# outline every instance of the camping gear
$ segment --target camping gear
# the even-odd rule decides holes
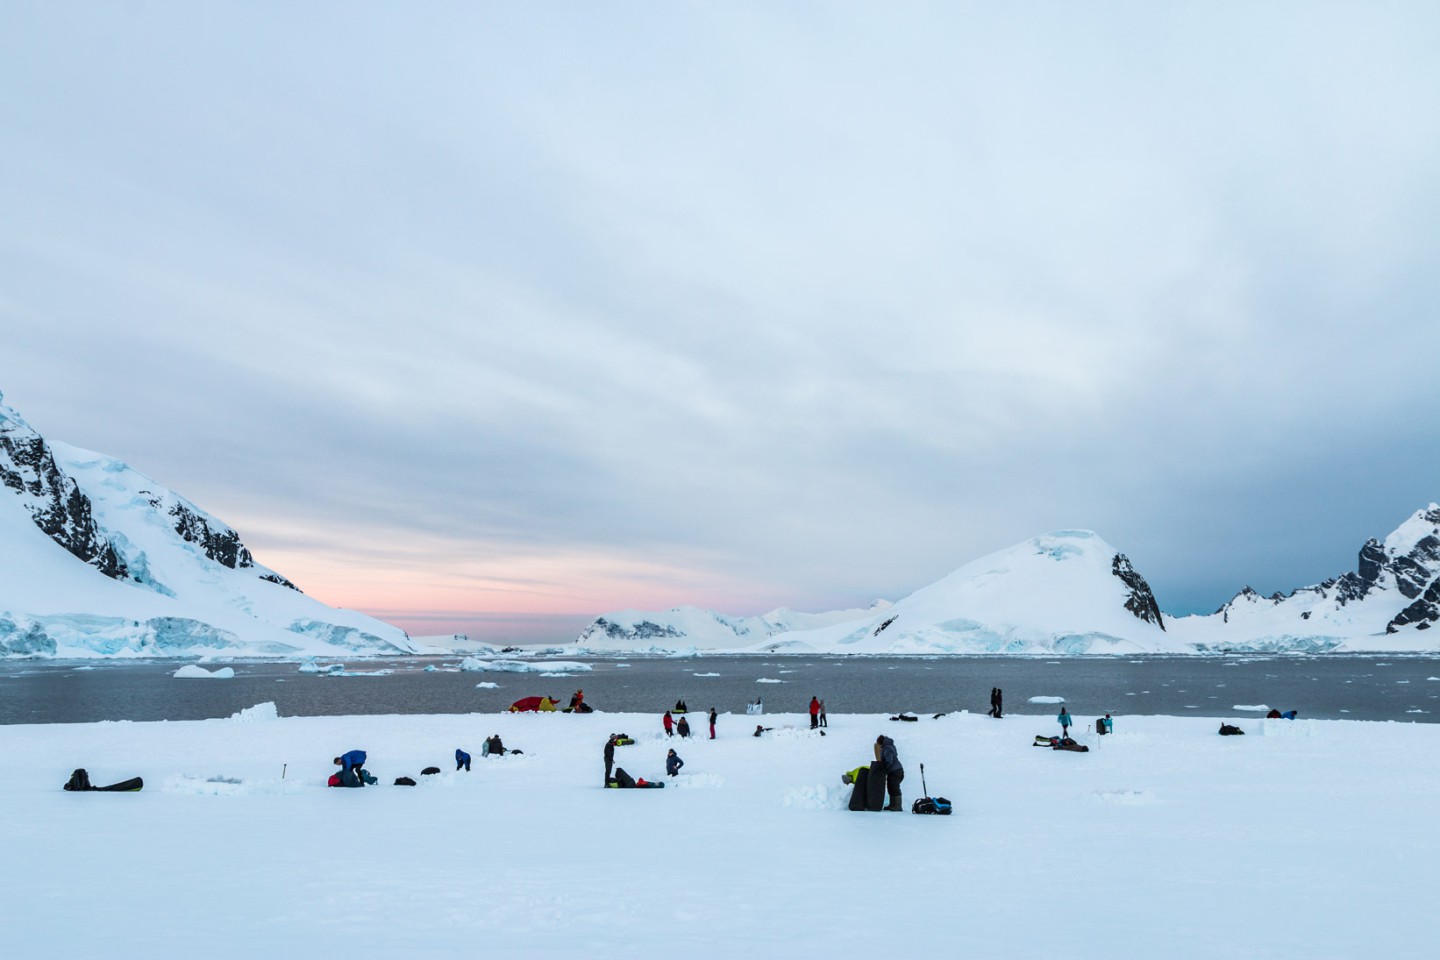
[[[874,812],[882,811],[886,805],[888,773],[881,764],[876,763],[871,765],[866,782],[866,800],[865,809]]]
[[[74,770],[70,779],[62,788],[67,791],[78,792],[139,792],[143,787],[143,778],[136,777],[106,786],[100,787],[93,786],[90,782],[87,771],[82,768]]]
[[[417,784],[415,780],[407,776],[403,776],[398,778],[394,781],[394,785],[401,786],[416,786]]]
[[[1061,750],[1075,752],[1088,752],[1088,746],[1080,744],[1073,740],[1067,737],[1062,739],[1051,747],[1055,750]]]
[[[1058,737],[1042,735],[1036,735],[1032,745],[1042,747],[1052,747],[1059,741]]]
[[[1095,725],[1097,734],[1101,735],[1105,735],[1107,731],[1104,718],[1097,718]]]
[[[441,773],[440,768],[433,766],[424,768],[421,772],[421,776],[435,775]]]
[[[952,805],[948,799],[941,797],[929,797],[927,787],[923,762],[920,766],[922,778],[922,790],[926,794],[912,803],[912,813],[919,814],[927,814],[950,815],[952,811]]]
[[[532,696],[519,699],[511,704],[508,708],[509,712],[552,712],[556,710],[556,701],[546,696]]]
[[[1240,735],[1244,735],[1244,730],[1236,726],[1222,723],[1219,729],[1219,734],[1223,736]]]

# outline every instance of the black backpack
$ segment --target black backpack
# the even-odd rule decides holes
[[[941,797],[923,797],[914,801],[912,805],[912,813],[921,814],[950,815],[952,811],[952,805],[948,799]]]
[[[82,768],[73,771],[72,775],[68,782],[64,785],[63,789],[67,791],[89,791],[93,789],[86,770]]]
[[[614,772],[614,778],[619,788],[633,788],[637,785],[635,779],[622,768],[617,767]]]

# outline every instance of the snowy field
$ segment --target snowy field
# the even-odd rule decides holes
[[[813,736],[804,717],[721,715],[718,740],[664,741],[657,716],[533,714],[263,719],[255,720],[0,726],[0,754],[6,758],[0,881],[5,956],[23,958],[398,956],[720,957],[1013,958],[1391,958],[1432,956],[1440,929],[1433,903],[1440,726],[1225,717],[1247,729],[1247,737],[1217,737],[1220,719],[1119,716],[1114,737],[1082,734],[1088,755],[1032,748],[1034,734],[1057,732],[1050,717],[956,715],[901,724],[877,716],[831,716],[828,737]],[[956,803],[952,818],[847,811],[840,773],[868,759],[877,733],[894,736],[906,766],[905,805],[921,794],[921,761],[932,792]],[[601,748],[608,732],[628,731],[639,743],[617,749],[617,762],[634,775],[663,780],[665,748],[675,746],[687,766],[664,790],[603,790]],[[381,786],[357,790],[326,789],[333,755],[365,748]],[[143,775],[140,794],[66,794],[59,787],[82,765],[97,785]],[[481,760],[481,739],[496,732],[525,755]],[[473,773],[453,772],[456,746],[475,754]],[[401,774],[421,781],[414,789],[390,785]],[[752,738],[757,719],[777,730]]]

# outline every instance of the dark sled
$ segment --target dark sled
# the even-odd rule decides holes
[[[136,777],[106,786],[94,786],[90,784],[87,772],[82,768],[74,771],[71,778],[62,788],[67,791],[78,792],[137,792],[143,789],[143,778]]]
[[[869,767],[861,767],[859,771],[853,787],[848,807],[852,811],[865,811],[867,807],[867,787],[869,776]]]
[[[882,811],[886,805],[888,776],[885,770],[877,764],[871,766],[866,782],[866,810],[874,812]]]

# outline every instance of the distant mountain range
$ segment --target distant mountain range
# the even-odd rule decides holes
[[[1430,503],[1382,540],[1370,539],[1359,551],[1357,570],[1288,593],[1263,597],[1247,587],[1212,615],[1170,618],[1130,560],[1095,533],[1081,530],[1050,533],[972,562],[893,604],[880,599],[866,608],[811,614],[782,609],[757,617],[737,617],[686,606],[663,612],[619,611],[596,618],[565,652],[682,654],[696,652],[918,654],[1080,654],[1357,651],[1430,652],[1440,648],[1440,586],[1440,507]],[[334,609],[306,596],[284,576],[257,563],[235,530],[179,495],[116,459],[44,438],[0,398],[0,657],[289,656],[429,653],[488,648],[461,636],[418,647],[404,631],[355,611]]]
[[[1371,539],[1360,549],[1358,570],[1285,594],[1262,597],[1247,587],[1212,615],[1175,618],[1164,615],[1149,585],[1128,558],[1091,531],[1061,531],[1038,537],[975,561],[889,606],[881,601],[865,611],[737,618],[689,607],[663,612],[624,611],[600,616],[576,639],[575,651],[613,652],[618,649],[677,654],[692,652],[919,654],[1081,654],[1362,651],[1421,652],[1440,648],[1440,632],[1425,633],[1440,617],[1440,508],[1433,504],[1413,515],[1383,541]]]
[[[236,531],[182,497],[116,459],[45,439],[0,398],[0,656],[84,657],[325,655],[407,653],[415,650],[404,631],[354,611],[333,609],[305,595],[283,575],[256,563]]]

